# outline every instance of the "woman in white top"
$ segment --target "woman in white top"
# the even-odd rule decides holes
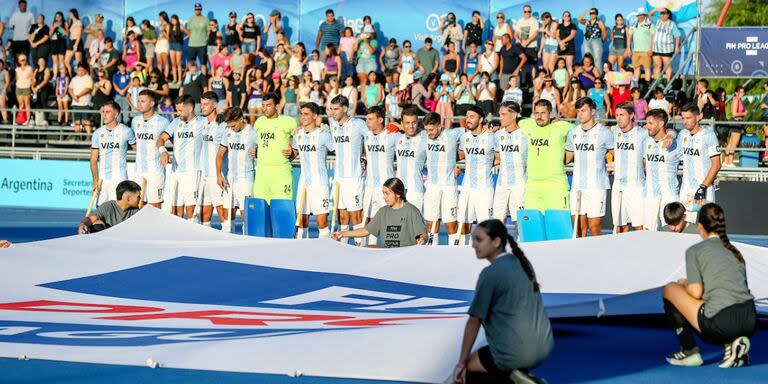
[[[494,51],[498,53],[502,47],[502,37],[504,34],[508,34],[513,37],[512,30],[509,24],[506,20],[504,13],[500,12],[496,14],[497,24],[494,28],[493,32],[494,46]]]
[[[403,43],[403,52],[401,56],[399,68],[400,75],[399,80],[399,89],[403,89],[413,82],[413,72],[421,67],[421,66],[416,59],[416,55],[412,48],[412,42],[406,39]],[[420,69],[423,73],[423,68]]]
[[[354,115],[357,105],[358,97],[358,93],[357,89],[354,84],[354,76],[347,76],[344,80],[345,85],[341,90],[341,95],[345,96],[349,100],[350,115]]]
[[[483,72],[481,75],[479,84],[474,88],[470,89],[472,96],[477,102],[477,106],[483,109],[486,117],[492,115],[495,110],[494,102],[496,93],[496,87],[494,83],[487,72]]]
[[[541,17],[543,25],[541,29],[542,37],[543,41],[539,51],[539,55],[542,59],[542,66],[549,71],[550,74],[554,72],[556,62],[558,55],[558,23],[554,21],[549,12],[544,12]]]
[[[479,57],[478,62],[478,72],[481,73],[486,72],[489,74],[491,81],[496,81],[498,77],[497,69],[499,64],[498,55],[493,49],[494,44],[492,40],[488,40],[485,44],[486,48],[485,52]],[[480,77],[476,77],[475,83],[480,79]]]
[[[331,100],[337,96],[341,94],[340,82],[338,76],[331,76],[325,84],[327,97],[326,98],[326,102],[324,106],[326,109],[326,114],[330,115],[330,110]]]
[[[167,79],[170,71],[170,61],[169,57],[170,49],[169,36],[170,20],[166,12],[161,12],[159,16],[160,24],[158,37],[155,48],[155,52],[157,59],[157,67]]]
[[[82,53],[84,45],[82,37],[83,27],[82,23],[79,18],[78,10],[74,8],[69,11],[70,19],[68,29],[70,39],[67,51],[66,51],[64,63],[69,73],[73,73],[71,65],[72,56],[74,56],[76,63],[76,65],[82,63]]]
[[[454,43],[457,49],[461,47],[463,39],[463,30],[460,25],[457,24],[455,14],[452,12],[448,12],[443,22],[442,29],[443,48],[447,49],[447,45],[449,41]]]
[[[546,77],[544,78],[543,85],[539,93],[539,97],[534,100],[534,104],[540,99],[548,100],[551,104],[553,108],[552,116],[557,116],[558,114],[560,103],[561,103],[559,90],[554,86],[554,81],[548,73],[546,69],[542,69],[542,72],[546,73]]]
[[[306,55],[303,47],[299,43],[293,47],[293,53],[291,57],[290,56],[288,71],[289,76],[301,77],[303,72],[303,68]]]

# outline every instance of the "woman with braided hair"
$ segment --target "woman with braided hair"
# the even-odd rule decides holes
[[[554,344],[550,322],[545,312],[535,273],[531,264],[512,237],[508,235],[506,226],[497,219],[482,221],[474,231],[472,245],[478,258],[488,260],[491,264],[482,271],[479,277],[474,298],[468,312],[470,316],[465,327],[460,357],[454,372],[454,382],[465,383],[468,374],[489,374],[497,378],[510,380],[515,383],[533,383],[538,381],[527,371],[542,363],[549,356]],[[470,354],[481,324],[484,329],[488,345]],[[512,252],[506,249],[508,244]]]
[[[682,349],[666,358],[669,364],[683,366],[698,366],[704,364],[694,339],[693,332],[695,330],[705,342],[724,345],[724,356],[718,367],[725,368],[745,366],[749,363],[748,353],[750,346],[749,336],[753,334],[757,325],[755,305],[747,283],[745,261],[739,250],[731,244],[726,233],[725,215],[721,207],[713,203],[708,203],[701,207],[698,214],[698,232],[703,240],[687,249],[686,254],[686,268],[687,278],[666,285],[663,290],[665,314],[673,325]]]

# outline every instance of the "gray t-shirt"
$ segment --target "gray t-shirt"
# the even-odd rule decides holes
[[[94,215],[104,222],[107,228],[121,223],[129,218],[138,212],[140,208],[130,208],[126,210],[122,210],[115,200],[110,200],[100,205],[95,212]]]
[[[401,247],[416,245],[416,238],[427,231],[421,214],[415,206],[405,201],[404,206],[399,209],[394,209],[389,206],[385,206],[379,209],[372,220],[364,227],[370,234],[380,238],[386,248]]]
[[[686,226],[681,233],[692,234],[698,234],[698,232],[697,225],[692,223],[687,223]],[[660,232],[673,232],[669,227],[669,226],[665,224],[661,227]]]
[[[417,51],[416,56],[418,61],[424,68],[425,74],[430,74],[437,65],[438,67],[438,54],[437,50],[433,48],[429,50],[422,48]]]
[[[704,314],[707,318],[711,318],[721,310],[729,306],[742,303],[753,299],[747,284],[745,263],[739,262],[731,252],[723,246],[719,238],[709,238],[694,245],[686,250],[686,264],[687,280],[689,284],[703,284],[704,288],[703,296],[704,306]]]
[[[472,316],[480,318],[482,323],[494,362],[500,369],[510,371],[514,369],[534,367],[543,361],[550,353],[554,345],[550,321],[545,313],[541,295],[533,290],[533,286],[516,256],[508,253],[496,258],[494,262],[483,270],[479,277],[474,298],[468,312]]]

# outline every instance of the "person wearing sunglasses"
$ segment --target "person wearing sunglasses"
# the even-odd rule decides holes
[[[583,16],[588,12],[586,11],[580,14],[578,18],[579,22],[585,26],[585,34],[584,32],[585,45],[584,54],[589,53],[594,57],[595,64],[598,68],[602,68],[603,58],[603,43],[607,37],[606,28],[603,22],[598,19],[599,13],[596,7],[589,10],[589,21]]]
[[[503,12],[499,12],[496,16],[497,25],[494,27],[493,34],[494,48],[495,52],[500,52],[502,45],[502,37],[504,34],[508,34],[512,37],[512,29],[507,21]]]
[[[525,68],[530,66],[531,78],[535,78],[536,72],[538,53],[537,44],[539,32],[539,22],[536,18],[532,17],[532,10],[531,6],[527,5],[523,7],[523,17],[516,22],[515,27],[515,39],[520,45],[525,55],[526,59],[520,75],[522,76],[521,80],[521,84],[527,85],[527,77]]]
[[[443,47],[447,49],[448,43],[452,41],[457,49],[462,46],[463,35],[463,31],[461,26],[457,22],[455,14],[453,12],[449,12],[446,16],[443,22],[442,29]]]
[[[668,83],[672,76],[672,66],[668,64],[672,61],[674,56],[680,52],[680,33],[676,24],[672,19],[672,14],[670,10],[666,8],[657,8],[652,10],[647,14],[650,19],[654,13],[659,12],[661,16],[655,25],[651,36],[652,46],[653,69],[654,77],[657,78],[661,77],[662,68],[667,67],[663,77]]]

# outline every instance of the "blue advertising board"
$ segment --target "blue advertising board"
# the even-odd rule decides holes
[[[21,159],[0,159],[0,206],[15,207],[46,208],[77,209],[84,209],[88,206],[92,192],[92,183],[89,162],[85,161],[29,160]]]
[[[765,63],[768,59],[768,28],[760,27],[739,27],[737,28],[703,28],[700,35],[699,65],[699,73],[701,77],[711,77],[726,78],[730,77],[747,78],[763,78],[768,77],[768,68]]]

